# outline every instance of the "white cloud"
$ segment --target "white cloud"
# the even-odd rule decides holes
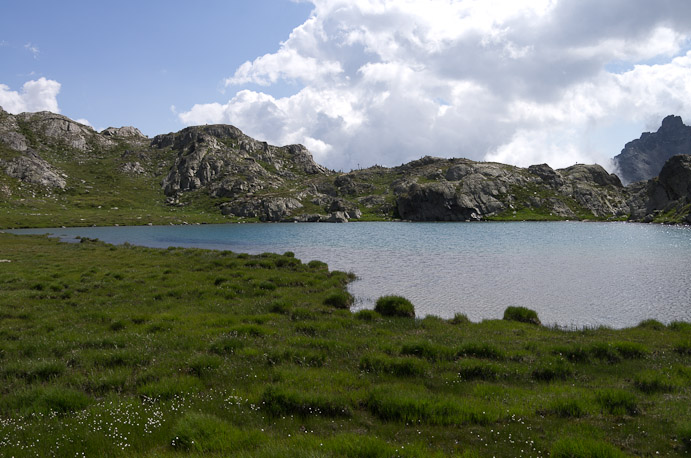
[[[24,45],[24,48],[30,52],[33,55],[34,59],[37,59],[40,53],[39,48],[35,45],[29,42]]]
[[[479,0],[311,0],[315,7],[308,21],[296,28],[275,52],[243,64],[224,82],[237,91],[226,103],[198,104],[177,115],[184,124],[233,123],[249,135],[278,144],[298,142],[310,147],[316,159],[335,170],[375,164],[394,165],[426,155],[459,156],[528,165],[544,161],[556,167],[582,162],[606,163],[630,138],[622,138],[618,150],[599,142],[602,128],[620,122],[658,125],[664,115],[675,113],[691,119],[691,54],[683,54],[691,36],[691,3],[681,0],[670,0],[662,4],[641,0],[508,0],[497,2]],[[291,96],[272,97],[271,86],[287,82],[298,82],[299,91]],[[630,70],[617,74],[605,70],[612,62]],[[266,86],[265,93],[241,87],[249,83]]]
[[[13,91],[6,85],[0,83],[0,105],[7,111],[14,114],[25,112],[48,111],[59,113],[59,109],[57,99],[61,86],[57,81],[51,80],[42,77],[37,80],[27,81],[22,87],[21,92]]]

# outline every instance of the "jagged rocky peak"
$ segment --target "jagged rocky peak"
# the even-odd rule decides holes
[[[691,154],[691,127],[684,124],[680,116],[670,115],[664,118],[658,131],[653,133],[649,132],[643,133],[640,138],[627,143],[622,151],[613,160],[624,183],[630,183],[650,179],[657,176],[668,159],[677,154]]]

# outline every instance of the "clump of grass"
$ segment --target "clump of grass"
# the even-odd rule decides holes
[[[566,345],[557,346],[552,349],[552,353],[556,355],[560,356],[572,362],[577,362],[579,363],[588,361],[589,357],[589,350],[582,345],[576,344]]]
[[[501,371],[500,367],[494,364],[484,362],[472,361],[463,361],[458,368],[458,374],[461,379],[466,380],[475,380],[494,381],[500,378]]]
[[[605,389],[597,392],[595,398],[597,403],[607,412],[614,415],[636,415],[638,412],[638,406],[637,401],[634,395],[628,391],[613,389]]]
[[[176,423],[172,431],[171,446],[176,449],[187,452],[210,453],[220,452],[224,453],[237,452],[258,447],[264,440],[264,435],[257,431],[243,431],[222,420],[214,415],[194,412],[186,412]]]
[[[614,363],[619,362],[621,358],[619,354],[616,350],[611,344],[603,342],[597,342],[589,346],[588,349],[589,354],[594,357],[601,360],[605,360],[610,363]]]
[[[462,345],[457,351],[455,355],[460,356],[499,360],[503,360],[505,356],[504,352],[494,345],[486,342],[474,343],[476,342],[471,342]]]
[[[245,342],[239,338],[233,337],[222,337],[214,342],[210,345],[209,350],[214,353],[220,355],[229,355],[234,353],[241,348],[245,346]]]
[[[368,322],[371,322],[381,316],[378,313],[373,310],[364,309],[357,312],[354,316],[356,319]]]
[[[456,325],[467,324],[471,323],[470,319],[468,317],[465,313],[456,313],[453,318],[448,321],[452,324]]]
[[[374,415],[385,421],[394,421],[409,424],[426,424],[435,425],[468,424],[486,425],[497,419],[496,414],[484,405],[472,403],[461,403],[451,398],[440,398],[421,392],[412,392],[380,387],[371,392],[366,402],[368,410]]]
[[[638,373],[634,377],[634,385],[641,391],[648,394],[663,392],[670,392],[675,389],[675,385],[673,381],[669,376],[662,374],[657,371],[650,370]]]
[[[685,340],[683,341],[678,341],[678,342],[674,344],[674,351],[679,354],[682,355],[691,355],[691,340]]]
[[[627,456],[624,452],[608,443],[584,437],[577,438],[563,438],[556,441],[551,448],[550,455],[553,458],[626,458]]]
[[[214,355],[197,355],[190,359],[187,365],[190,372],[195,376],[202,377],[211,373],[220,367],[222,363],[222,359],[218,356]]]
[[[566,362],[560,359],[555,358],[553,359],[550,358],[542,361],[532,370],[531,375],[536,381],[550,382],[556,380],[564,380],[573,375],[573,368]]]
[[[352,414],[351,409],[346,400],[332,395],[310,393],[276,386],[270,386],[264,392],[261,397],[261,401],[263,408],[270,414],[274,416],[289,415],[310,416],[347,417]]]
[[[405,343],[402,347],[400,353],[404,355],[414,356],[427,359],[431,361],[437,361],[450,360],[454,358],[455,352],[448,347],[437,345],[427,341],[419,341],[417,342]]]
[[[342,290],[338,290],[329,294],[323,301],[324,304],[338,309],[349,309],[353,302],[353,298],[351,294],[347,292]]]
[[[644,357],[649,354],[649,349],[645,346],[639,343],[634,342],[622,341],[617,342],[613,342],[612,346],[619,354],[622,358],[627,359],[639,359]]]
[[[568,397],[570,398],[560,398],[551,402],[547,408],[547,413],[549,413],[564,418],[580,418],[585,416],[589,413],[584,399]]]
[[[537,325],[541,324],[536,311],[532,310],[525,307],[518,307],[510,306],[505,309],[503,317],[504,320],[515,321]]]
[[[282,314],[284,315],[290,312],[291,308],[291,303],[284,299],[280,299],[271,303],[269,307],[269,311],[273,313]]]
[[[83,392],[66,387],[52,386],[40,386],[35,388],[24,390],[3,398],[0,404],[5,411],[7,408],[26,413],[42,413],[44,414],[52,412],[59,414],[66,414],[84,409],[92,402],[91,398]]]
[[[691,451],[691,421],[686,421],[677,426],[676,431],[677,439],[684,447],[687,452]]]
[[[687,322],[678,321],[674,321],[670,323],[668,327],[672,330],[678,332],[691,332],[691,323]]]
[[[657,320],[652,319],[648,319],[640,322],[637,327],[640,328],[655,330],[660,331],[665,329],[665,325],[659,321]]]
[[[395,317],[407,317],[414,318],[415,316],[414,306],[409,300],[401,296],[391,295],[389,296],[383,296],[378,299],[375,306],[375,311],[384,316]]]
[[[174,396],[189,393],[194,393],[200,391],[204,386],[198,378],[190,376],[169,376],[156,381],[149,382],[139,388],[139,393],[147,398],[165,400],[173,398]]]
[[[405,357],[401,358],[394,358],[384,355],[369,354],[362,357],[359,365],[360,369],[366,372],[379,373],[386,373],[398,376],[407,376],[411,377],[424,376],[429,369],[429,365],[424,361],[414,358]]]

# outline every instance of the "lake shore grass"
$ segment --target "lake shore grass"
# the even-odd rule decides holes
[[[449,321],[436,317],[384,316],[374,311],[350,312],[346,286],[353,274],[331,271],[321,262],[302,263],[292,253],[255,255],[196,249],[154,249],[128,245],[114,246],[88,239],[72,245],[42,236],[0,235],[0,456],[266,456],[428,457],[433,456],[686,456],[691,450],[691,323],[646,321],[633,328],[565,330],[500,318],[473,323],[460,316]]]

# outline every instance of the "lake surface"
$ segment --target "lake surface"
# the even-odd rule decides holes
[[[617,328],[632,326],[646,319],[656,319],[665,323],[677,320],[691,321],[691,228],[627,223],[532,222],[488,223],[394,223],[301,224],[232,224],[224,225],[109,227],[15,230],[14,233],[49,233],[65,238],[80,236],[95,238],[114,244],[128,243],[152,247],[184,246],[252,253],[293,251],[302,261],[317,259],[327,262],[332,269],[354,272],[360,278],[348,287],[356,299],[354,310],[372,307],[378,297],[388,294],[403,295],[412,301],[419,316],[431,314],[450,319],[455,313],[465,313],[473,321],[501,318],[506,306],[525,306],[537,311],[543,323],[571,327],[606,325]]]

